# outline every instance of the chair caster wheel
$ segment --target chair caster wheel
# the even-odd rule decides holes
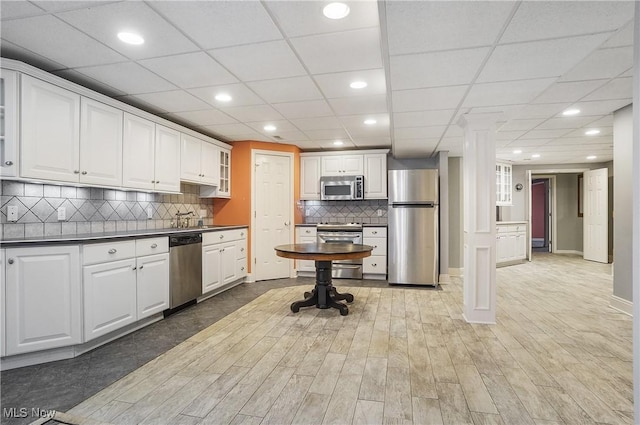
[[[300,307],[296,305],[295,301],[294,303],[292,303],[290,308],[293,313],[298,313],[300,311]]]

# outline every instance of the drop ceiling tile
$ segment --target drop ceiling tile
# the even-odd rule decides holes
[[[507,82],[492,83],[474,84],[465,99],[463,105],[469,107],[517,104],[524,104],[528,103],[554,82],[554,78],[538,79]]]
[[[532,129],[543,122],[543,119],[514,119],[507,122],[499,128],[499,132],[508,131],[527,131]]]
[[[309,139],[305,134],[298,130],[293,130],[281,131],[279,129],[271,135],[272,138],[280,143],[294,144],[299,141],[306,141]],[[276,136],[280,136],[279,140]]]
[[[234,136],[233,139],[237,141],[254,141],[269,142],[273,142],[273,139],[269,137],[256,132],[249,132],[251,133],[242,134]]]
[[[438,143],[438,139],[401,139],[395,138],[393,145],[394,158],[422,158],[431,156]]]
[[[422,2],[389,2],[381,3],[386,9],[386,14],[390,55],[400,54],[493,45],[513,7],[514,2],[446,2],[424,1]]]
[[[180,119],[188,122],[196,126],[202,126],[237,123],[237,121],[233,118],[222,112],[214,109],[185,112],[181,112],[169,114],[170,116],[174,116]]]
[[[630,68],[622,74],[621,73],[620,77],[633,77],[633,68]]]
[[[309,36],[291,39],[290,41],[311,74],[332,73],[365,69],[381,68],[382,64],[379,29],[377,27],[344,32]]]
[[[589,116],[575,116],[573,117],[562,117],[552,118],[546,121],[537,127],[536,126],[536,130],[565,129],[574,129],[582,127],[596,120],[599,117]]]
[[[176,55],[138,61],[139,64],[159,75],[181,88],[188,88],[201,87],[233,83],[237,82],[238,80],[213,59],[204,52],[191,53]]]
[[[51,15],[46,15],[8,21],[3,21],[1,28],[1,35],[3,39],[29,50],[48,59],[62,64],[66,67],[74,67],[103,64],[127,60],[126,58],[83,33]]]
[[[586,142],[592,139],[596,140],[600,138],[613,135],[613,127],[604,127],[594,126],[588,125],[583,128],[577,129],[573,131],[567,133],[564,137],[571,138],[576,137],[582,137]],[[597,129],[601,132],[596,136],[591,136],[585,135],[585,132],[591,129]]]
[[[455,112],[454,108],[449,110],[425,111],[393,113],[394,128],[411,127],[427,126],[444,125],[448,125]]]
[[[0,57],[8,59],[13,59],[28,63],[29,64],[46,71],[58,70],[66,67],[58,63],[33,52],[16,45],[4,39],[0,39]]]
[[[569,2],[541,1],[539,2],[525,2],[520,4],[516,13],[510,22],[499,42],[503,43],[571,36],[616,30],[626,23],[633,14],[633,2]]]
[[[244,106],[224,108],[219,109],[241,122],[251,122],[267,120],[280,120],[284,118],[274,109],[268,105],[254,105],[250,106]]]
[[[549,118],[557,115],[570,106],[570,103],[555,103],[551,104],[536,104],[524,105],[511,113],[511,117],[520,119]]]
[[[370,96],[364,96],[341,98],[329,99],[328,101],[331,106],[337,115],[342,116],[342,115],[367,114],[387,113],[387,104],[386,95],[372,95]]]
[[[414,127],[398,128],[394,129],[394,137],[396,140],[401,139],[439,139],[444,133],[446,126],[434,126],[430,127]]]
[[[226,124],[212,125],[202,126],[202,128],[220,135],[232,138],[238,135],[246,134],[257,133],[248,126],[241,123],[234,123],[230,124]]]
[[[606,115],[615,111],[631,103],[631,99],[623,99],[621,100],[606,100],[602,101],[580,102],[571,105],[572,108],[576,108],[581,110],[581,115]]]
[[[477,114],[491,114],[496,113],[503,114],[505,117],[510,118],[514,116],[516,112],[522,109],[525,105],[514,104],[512,105],[500,105],[466,108],[469,111],[466,113]],[[454,121],[454,122],[458,122],[459,114]]]
[[[571,82],[561,82],[553,84],[532,102],[536,104],[541,103],[551,103],[574,102],[582,98],[607,82],[607,79],[600,79],[598,80],[581,81]]]
[[[526,133],[526,135],[522,138],[527,139],[554,139],[566,135],[572,131],[569,129],[560,129],[538,130],[534,129]]]
[[[523,130],[519,130],[521,131],[500,131],[496,133],[495,138],[496,141],[512,141],[517,139],[522,136],[527,132]]]
[[[298,129],[292,124],[286,120],[263,120],[265,121],[251,122],[244,123],[259,133],[272,137],[271,136],[280,134],[281,132],[290,131],[297,131]],[[267,125],[272,125],[276,127],[276,130],[272,131],[266,131],[263,127]]]
[[[239,83],[237,84],[232,84],[220,85],[190,89],[188,91],[197,97],[214,106],[221,108],[226,108],[240,106],[258,105],[266,103],[244,84]],[[226,93],[231,96],[233,100],[226,102],[222,102],[215,99],[216,94]]]
[[[352,149],[356,147],[354,143],[349,140],[344,140],[342,145],[338,146],[334,145],[334,140],[317,140],[316,142],[322,149],[336,151],[347,149]]]
[[[279,103],[322,99],[322,95],[310,77],[306,76],[251,82],[247,84],[251,89],[269,103]]]
[[[630,19],[627,23],[610,37],[601,47],[604,48],[616,47],[627,46],[633,46],[633,29],[634,31],[633,19]]]
[[[381,138],[385,137],[390,138],[390,130],[388,126],[361,126],[359,127],[347,127],[347,131],[352,138]]]
[[[129,94],[135,94],[165,91],[177,88],[167,81],[133,62],[125,62],[115,64],[78,68],[75,70],[89,77]]]
[[[326,117],[322,117],[302,118],[294,119],[290,120],[297,128],[303,131],[311,130],[332,129],[342,129],[343,127],[341,122],[334,116],[328,116]]]
[[[338,98],[356,96],[367,96],[377,94],[386,94],[386,83],[384,69],[372,69],[370,70],[364,70],[314,75],[313,77],[326,98]],[[363,81],[367,83],[367,87],[360,89],[352,89],[349,84],[355,81]]]
[[[199,50],[197,46],[143,2],[134,1],[132,2],[121,2],[100,6],[59,13],[57,16],[90,36],[129,58],[136,59],[148,58],[195,51]],[[121,42],[116,35],[121,31],[130,31],[140,34],[146,41],[141,45],[132,45]]]
[[[560,138],[554,140],[553,143],[560,143],[567,146],[572,145],[606,144],[611,144],[612,140],[611,136],[605,137],[587,137],[582,134],[581,133],[580,137],[569,137],[567,136]]]
[[[2,21],[39,15],[45,14],[45,11],[31,2],[23,1],[2,1],[1,19]]]
[[[347,129],[358,128],[369,128],[367,129],[376,128],[388,128],[390,124],[389,114],[371,114],[357,115],[343,116],[339,118],[344,125]],[[364,121],[370,119],[376,120],[376,124],[364,124]]]
[[[114,88],[102,82],[89,77],[73,69],[63,69],[56,71],[52,71],[53,74],[75,83],[111,97],[114,97],[126,95],[126,93],[120,90]]]
[[[299,76],[307,74],[298,59],[285,41],[272,41],[268,42],[218,49],[208,51],[212,56],[235,75],[243,81],[254,81]]]
[[[305,150],[316,150],[320,149],[320,145],[317,142],[313,141],[298,141],[296,144],[300,149]]]
[[[378,147],[387,147],[387,148],[391,147],[391,141],[390,137],[353,137],[353,142],[356,146],[360,148],[365,147],[365,148]]]
[[[633,50],[631,46],[623,47],[607,49],[600,49],[593,52],[570,71],[562,76],[558,81],[575,81],[590,80],[608,78],[613,78],[617,76],[633,66]]]
[[[173,90],[175,91],[160,92],[143,94],[139,94],[135,96],[145,102],[152,104],[169,112],[181,112],[202,110],[208,107],[206,103],[185,91],[181,90]]]
[[[260,2],[246,1],[153,1],[150,5],[196,42],[203,49],[209,49],[269,41],[282,39],[282,35]]]
[[[589,124],[592,126],[600,127],[598,126],[607,127],[612,127],[613,125],[613,114],[608,114]]]
[[[362,28],[374,27],[379,25],[378,9],[376,2],[354,1],[349,2],[350,13],[347,17],[337,20],[326,18],[322,11],[326,3],[315,1],[298,1],[294,2],[272,1],[266,1],[265,4],[275,18],[279,26],[289,38],[294,37],[314,34],[331,33]]]
[[[134,95],[129,95],[125,96],[119,96],[115,98],[115,99],[148,112],[153,114],[160,115],[167,114],[168,112],[158,106],[142,100]]]
[[[105,5],[111,3],[115,3],[116,1],[83,0],[74,0],[62,1],[58,0],[54,1],[48,0],[42,1],[31,1],[36,5],[45,10],[51,12],[59,12],[69,10],[81,9],[91,7],[95,7],[101,5]]]
[[[325,100],[314,100],[310,101],[281,103],[271,105],[280,113],[281,113],[283,117],[290,119],[312,117],[320,117],[333,115],[333,112]]]
[[[449,125],[443,136],[443,140],[445,138],[463,138],[464,136],[464,130],[460,126],[456,124]]]
[[[316,130],[303,130],[307,137],[312,140],[341,140],[346,141],[351,139],[344,129],[318,129]]]
[[[458,107],[458,105],[464,96],[468,86],[456,86],[452,87],[447,87],[424,89],[392,91],[392,97],[393,111],[398,112],[419,111],[430,110],[453,109]]]
[[[559,77],[571,69],[602,43],[607,37],[603,34],[552,40],[540,41],[510,45],[497,46],[484,67],[477,81],[484,82],[506,81],[550,77]]]
[[[632,99],[633,95],[633,77],[627,77],[623,78],[616,78],[592,93],[580,100],[587,101],[623,99]]]
[[[516,148],[522,148],[535,147],[542,146],[548,143],[554,139],[527,139],[521,138],[523,139],[518,139],[510,142],[509,145],[511,149]]]
[[[488,52],[489,48],[479,48],[442,52],[426,53],[396,56],[390,56],[390,67],[391,83],[394,90],[447,86],[467,84],[471,83]]]

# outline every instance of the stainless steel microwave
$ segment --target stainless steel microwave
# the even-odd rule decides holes
[[[354,175],[352,176],[325,176],[320,178],[321,200],[364,200],[364,176],[360,175]]]

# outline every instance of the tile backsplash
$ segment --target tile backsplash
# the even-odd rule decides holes
[[[312,223],[331,222],[340,223],[357,222],[365,224],[387,224],[387,200],[365,200],[363,201],[301,201],[303,205],[303,214],[305,218],[305,223]],[[378,217],[378,210],[381,210],[382,215]]]
[[[181,184],[181,194],[164,194],[96,188],[63,186],[25,183],[17,181],[5,180],[1,184],[0,201],[0,233],[3,239],[14,238],[68,235],[122,231],[168,228],[175,217],[176,212],[193,212],[195,218],[191,221],[195,225],[201,210],[207,210],[204,225],[213,225],[213,199],[200,199],[198,185]],[[18,206],[18,221],[14,223],[7,220],[7,206]],[[58,220],[58,207],[65,207],[66,220]],[[151,208],[152,218],[148,219],[147,208]]]

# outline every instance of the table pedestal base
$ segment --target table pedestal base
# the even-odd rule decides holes
[[[342,316],[348,315],[348,307],[344,304],[337,301],[345,300],[349,303],[353,302],[354,298],[352,294],[346,293],[342,294],[338,293],[331,283],[332,269],[332,265],[331,261],[316,261],[316,284],[314,289],[310,292],[304,292],[305,299],[300,301],[293,302],[290,309],[295,313],[299,312],[300,307],[314,306],[321,309],[335,308],[339,309]]]

